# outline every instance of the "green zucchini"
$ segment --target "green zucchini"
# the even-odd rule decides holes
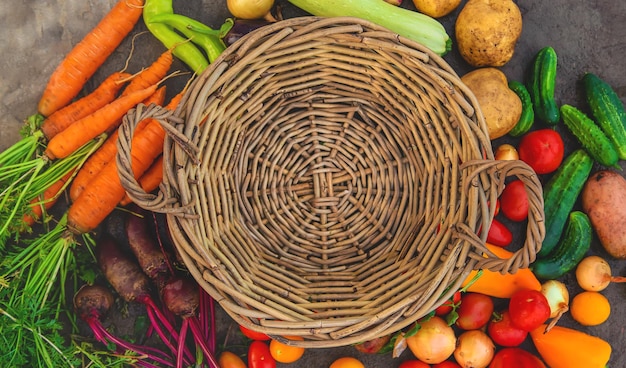
[[[624,105],[617,94],[608,83],[592,73],[586,73],[582,79],[587,101],[591,109],[593,116],[600,127],[613,143],[621,160],[626,159],[626,113]]]
[[[584,185],[591,172],[593,165],[593,160],[585,150],[581,149],[577,149],[566,157],[564,161],[544,187],[543,195],[544,199],[545,229],[545,236],[540,250],[537,254],[538,258],[546,257],[556,246],[560,239],[568,217],[573,208]]]
[[[509,88],[517,94],[522,103],[522,113],[517,123],[509,133],[510,135],[515,137],[523,135],[530,130],[534,122],[534,110],[530,95],[527,88],[523,83],[511,79],[508,84]]]
[[[575,107],[565,104],[560,108],[563,121],[566,126],[578,140],[582,146],[590,155],[594,160],[603,165],[609,167],[617,167],[617,163],[619,159],[617,151],[614,145],[598,125],[584,113]]]
[[[592,237],[592,227],[589,218],[584,212],[578,211],[572,211],[569,215],[566,229],[562,237],[556,247],[547,257],[539,259],[532,264],[531,269],[538,278],[546,280],[555,279],[559,278],[574,268],[582,259],[586,254],[590,248]]]
[[[528,84],[528,89],[533,105],[535,116],[540,120],[549,125],[554,125],[558,123],[560,119],[560,112],[555,99],[555,89],[557,69],[557,56],[555,51],[552,47],[548,46],[541,49],[535,56]]]

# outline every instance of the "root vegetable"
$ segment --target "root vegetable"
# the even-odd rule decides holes
[[[611,282],[626,282],[626,277],[612,276],[612,272],[611,267],[607,261],[601,257],[593,255],[584,258],[577,266],[575,273],[578,284],[583,289],[589,291],[601,291],[608,287]]]
[[[151,228],[151,213],[135,205],[129,208],[131,213],[127,217],[125,221],[125,228],[129,246],[144,273],[158,285],[162,285],[173,273],[173,269],[169,261],[169,255],[163,247],[157,243],[155,232]]]
[[[181,368],[184,366],[183,355],[183,346],[186,339],[187,331],[190,328],[194,340],[204,356],[209,361],[213,367],[218,367],[218,362],[214,355],[214,350],[211,346],[211,338],[207,342],[205,331],[202,330],[202,325],[197,315],[198,309],[200,305],[200,286],[188,277],[175,276],[168,281],[164,286],[161,292],[164,305],[172,312],[182,318],[183,322],[179,334],[179,344],[176,368]],[[212,325],[208,327],[214,330],[216,327]]]
[[[424,322],[420,322],[421,327],[415,334],[406,338],[407,345],[416,358],[430,364],[435,364],[443,362],[451,356],[455,350],[456,338],[454,331],[442,318],[435,316]]]
[[[561,316],[569,310],[569,293],[565,284],[556,280],[550,280],[543,283],[541,291],[548,301],[550,308],[550,315],[551,321],[547,327],[548,330],[557,323]]]
[[[495,353],[495,345],[489,336],[481,330],[469,330],[458,336],[456,349],[454,351],[454,357],[461,367],[466,368],[483,368],[487,367],[493,358]]]
[[[138,366],[147,367],[158,367],[154,364],[159,364],[163,366],[172,367],[173,365],[169,356],[163,352],[151,347],[136,345],[114,335],[110,332],[102,325],[101,320],[108,312],[114,302],[114,296],[108,288],[98,285],[85,285],[78,290],[74,296],[74,307],[79,317],[86,322],[93,332],[96,339],[107,346],[110,343],[116,344],[117,352],[121,354],[130,351],[135,353],[141,357],[137,363]]]
[[[146,307],[147,314],[152,326],[163,342],[176,356],[178,353],[178,347],[176,346],[179,340],[179,335],[168,319],[154,301],[151,292],[151,282],[147,275],[143,273],[137,262],[133,259],[131,255],[124,253],[121,248],[111,236],[105,235],[97,242],[95,251],[97,261],[105,277],[111,285],[126,302],[136,302],[142,304]],[[187,363],[193,360],[193,356],[188,349],[184,349],[187,356]]]
[[[581,201],[584,212],[588,215],[597,236],[605,250],[613,257],[619,259],[626,259],[626,205],[626,180],[621,174],[611,170],[602,170],[592,174],[586,181],[581,193]]]
[[[519,159],[519,155],[517,150],[513,145],[509,144],[502,144],[496,148],[496,150],[494,154],[494,158],[497,160],[517,160]]]
[[[493,140],[503,136],[509,132],[517,123],[522,113],[522,102],[518,95],[508,87],[508,81],[506,75],[499,69],[492,67],[474,69],[460,78],[467,85],[477,98],[479,106],[483,113],[488,128],[489,138]]]
[[[489,66],[498,67],[504,65],[512,58],[518,38],[522,35],[522,16],[519,7],[511,0],[469,0],[461,10],[456,20],[455,27],[455,32],[459,51],[462,57],[471,65],[477,67]]]

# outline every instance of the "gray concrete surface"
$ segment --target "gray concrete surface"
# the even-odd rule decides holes
[[[523,14],[523,32],[512,61],[502,68],[511,79],[522,80],[532,57],[537,50],[546,45],[553,45],[559,57],[557,88],[557,99],[562,103],[584,106],[578,82],[579,77],[586,71],[596,72],[616,88],[622,99],[626,102],[626,2],[610,0],[555,0],[551,1],[529,0],[518,2]],[[35,111],[38,100],[49,75],[63,56],[102,15],[116,1],[40,0],[25,0],[18,2],[3,0],[0,4],[0,136],[0,149],[4,149],[18,139],[18,132],[24,119]],[[626,367],[626,355],[623,344],[626,319],[626,285],[610,285],[605,293],[614,307],[609,321],[600,326],[589,328],[578,327],[567,315],[561,322],[565,325],[570,325],[609,340],[615,349],[609,366],[617,368]],[[301,367],[326,367],[339,356],[350,355],[360,358],[368,368],[379,367],[397,367],[401,360],[411,358],[408,351],[395,361],[388,355],[383,356],[358,354],[353,347],[318,350],[310,349],[298,363],[278,366]],[[217,27],[228,15],[224,0],[198,0],[194,1],[173,1],[178,12],[187,13],[212,26]],[[221,310],[218,315],[219,341],[236,352],[243,352],[236,327]],[[159,44],[148,35],[143,35],[129,67],[138,68],[143,60],[150,60],[162,50]],[[112,69],[118,68],[128,55],[129,45],[127,40],[85,89],[88,90]],[[445,58],[461,75],[470,70],[454,50]],[[452,37],[457,11],[441,20]],[[613,260],[611,264],[616,274],[626,275],[626,262]],[[284,1],[277,1],[283,6],[286,17],[302,14]],[[564,277],[573,295],[578,291],[572,275]],[[591,252],[605,255],[596,241]],[[563,130],[570,151],[574,146],[570,136]],[[404,7],[413,8],[409,0],[405,0]],[[116,226],[113,220],[108,226]]]

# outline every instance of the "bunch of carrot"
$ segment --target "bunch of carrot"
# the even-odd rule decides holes
[[[4,168],[0,174],[0,250],[3,261],[0,265],[0,315],[15,316],[11,311],[31,311],[35,317],[58,321],[62,313],[67,313],[65,288],[78,280],[78,267],[75,251],[77,244],[85,244],[88,256],[94,245],[91,234],[116,207],[131,203],[121,184],[117,165],[118,129],[125,115],[132,109],[165,104],[166,90],[165,83],[178,47],[189,42],[181,42],[168,48],[150,65],[135,75],[122,71],[111,73],[92,93],[77,99],[78,95],[86,83],[134,28],[146,8],[143,0],[120,0],[111,10],[64,59],[51,76],[38,105],[38,113],[30,117],[22,140],[0,154],[0,165]],[[163,172],[162,150],[165,133],[160,121],[146,119],[138,123],[129,146],[132,171],[146,192],[150,192],[160,184]],[[25,346],[34,341],[35,350],[11,348],[12,353],[4,357],[12,367],[18,362],[31,361],[34,366],[66,366],[73,360],[59,342],[41,338],[47,334],[58,337],[57,324],[49,324],[55,331],[32,330],[32,338],[14,329],[32,325],[16,322],[17,318],[0,318],[0,330],[3,336],[16,336],[15,345]],[[45,213],[68,189],[71,202],[67,211],[57,220]],[[171,99],[165,109],[173,110],[183,97],[184,89]],[[46,226],[41,236],[24,235],[36,224]],[[222,48],[216,47],[214,51],[218,54]]]

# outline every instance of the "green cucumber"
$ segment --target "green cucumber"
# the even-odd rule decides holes
[[[541,49],[534,57],[531,74],[528,83],[528,89],[533,105],[535,116],[540,120],[549,125],[554,125],[558,123],[560,119],[560,112],[555,99],[555,89],[557,69],[557,56],[555,51],[552,47],[548,46]]]
[[[538,278],[546,280],[555,279],[559,278],[574,268],[582,259],[586,254],[590,248],[592,237],[592,227],[589,218],[584,212],[578,211],[572,211],[569,215],[567,226],[563,235],[556,247],[547,257],[539,259],[532,264],[531,268],[533,272]]]
[[[600,127],[613,143],[621,160],[626,159],[626,113],[624,105],[617,94],[608,83],[592,73],[586,73],[582,79],[587,101],[591,109],[593,116]]]
[[[530,95],[525,85],[512,79],[508,84],[509,88],[517,94],[522,103],[522,113],[517,123],[509,133],[510,135],[515,137],[523,135],[530,130],[534,122],[534,111]]]
[[[584,113],[578,109],[570,105],[564,104],[560,108],[563,121],[566,126],[578,140],[582,146],[590,155],[593,159],[602,165],[609,167],[617,167],[617,163],[619,159],[617,151],[614,145],[598,125]]]
[[[560,239],[568,217],[573,208],[584,185],[591,172],[593,165],[593,160],[585,150],[581,149],[577,149],[566,157],[564,161],[544,187],[543,195],[544,199],[545,229],[545,236],[540,250],[537,254],[538,258],[546,257],[556,246]]]

